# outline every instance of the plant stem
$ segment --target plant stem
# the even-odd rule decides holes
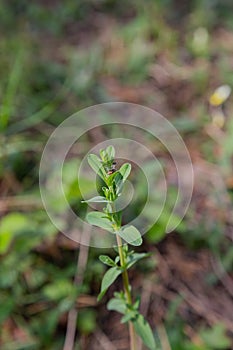
[[[128,273],[126,269],[124,269],[122,274],[123,280],[123,284],[127,301],[129,305],[132,305],[132,299],[130,291],[130,287],[129,282]],[[129,326],[130,342],[130,350],[136,350],[136,340],[134,327],[132,322],[129,322]],[[120,263],[122,267],[125,267],[125,260],[122,245],[122,241],[120,236],[116,234],[118,247],[120,260]]]

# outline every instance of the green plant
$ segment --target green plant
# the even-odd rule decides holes
[[[98,300],[102,298],[108,289],[121,274],[122,276],[124,291],[116,292],[113,299],[108,302],[107,307],[110,310],[114,310],[124,315],[120,322],[129,324],[130,342],[130,350],[136,350],[136,343],[135,332],[140,336],[142,340],[149,349],[155,349],[156,347],[152,331],[149,324],[139,312],[139,306],[140,300],[133,301],[132,290],[129,281],[128,270],[139,260],[149,255],[146,253],[136,253],[132,250],[130,250],[128,244],[138,246],[142,244],[142,240],[140,232],[133,225],[126,225],[122,226],[122,211],[117,209],[117,200],[121,195],[124,184],[131,171],[131,165],[128,163],[123,164],[118,171],[114,169],[115,164],[114,160],[115,154],[114,146],[110,146],[100,152],[100,158],[94,154],[90,154],[88,158],[89,164],[104,183],[101,196],[97,196],[84,202],[91,203],[104,203],[105,205],[102,212],[96,211],[87,213],[87,220],[90,224],[106,230],[115,236],[117,244],[115,249],[118,254],[114,260],[106,255],[100,255],[99,259],[105,264],[110,267],[102,279],[101,289]]]

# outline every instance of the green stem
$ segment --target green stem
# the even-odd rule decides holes
[[[130,305],[132,304],[132,300],[130,291],[129,282],[128,274],[126,269],[124,269],[122,275],[123,279],[123,283],[127,299],[127,301]],[[118,247],[120,259],[121,266],[124,267],[125,267],[125,260],[122,245],[122,241],[120,236],[116,234]]]
[[[123,285],[127,301],[129,305],[132,305],[132,300],[128,275],[127,269],[125,269],[125,265],[126,265],[122,244],[122,240],[120,236],[116,233],[116,236],[119,254],[121,267],[123,268],[122,276],[123,280]],[[129,322],[129,326],[130,344],[130,350],[137,350],[136,341],[135,330],[132,322]],[[112,213],[111,213],[113,216],[116,210],[115,205],[113,202],[111,205],[112,209]],[[120,227],[116,228],[120,230]]]
[[[121,266],[124,268],[122,275],[123,279],[123,284],[127,301],[129,305],[132,305],[132,297],[131,297],[129,281],[127,269],[126,271],[125,266],[125,260],[122,245],[122,241],[120,236],[116,234],[120,261]],[[135,350],[137,349],[136,344],[136,340],[134,327],[132,322],[129,322],[129,326],[130,342],[130,350]]]

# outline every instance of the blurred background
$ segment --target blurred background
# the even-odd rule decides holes
[[[114,255],[114,251],[86,248],[68,239],[51,224],[42,204],[38,183],[40,158],[45,144],[53,130],[70,115],[86,107],[104,102],[121,101],[137,103],[154,109],[169,119],[181,134],[189,150],[194,167],[195,183],[193,197],[186,217],[173,233],[166,235],[165,230],[176,188],[174,181],[172,163],[166,150],[149,137],[147,141],[164,166],[168,181],[170,198],[160,218],[145,237],[142,249],[152,252],[151,257],[140,264],[130,275],[135,292],[141,295],[141,309],[152,325],[159,350],[201,350],[232,349],[233,321],[233,243],[233,172],[233,111],[231,90],[233,86],[233,3],[229,0],[200,0],[196,1],[172,0],[131,0],[124,2],[113,0],[20,1],[10,0],[0,2],[0,261],[0,349],[5,350],[62,350],[66,339],[66,350],[73,349],[67,338],[67,321],[69,313],[78,311],[77,320],[68,325],[77,332],[74,349],[91,349],[128,350],[127,328],[119,322],[121,316],[106,310],[105,302],[121,285],[120,281],[111,289],[103,302],[97,303],[96,298],[105,268],[98,260],[98,254],[106,253]],[[76,165],[87,151],[104,138],[111,137],[118,132],[107,127],[103,130],[97,129],[83,136],[81,148],[66,163],[65,193],[73,210],[85,215],[86,205],[80,203],[82,198],[76,176]],[[137,201],[144,202],[145,184],[140,185]],[[86,196],[90,194],[90,184],[83,179]],[[131,215],[137,215],[138,205],[131,209]],[[153,218],[154,207],[147,214]]]

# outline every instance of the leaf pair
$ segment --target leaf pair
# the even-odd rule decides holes
[[[149,256],[149,253],[134,253],[132,250],[126,257],[126,266],[124,266],[128,269],[133,266],[136,262],[144,258]],[[100,255],[99,258],[100,261],[106,265],[109,266],[113,267],[114,266],[118,266],[119,258],[119,256],[118,255],[115,259],[115,261],[108,256],[106,255]]]
[[[113,161],[115,156],[115,150],[113,146],[108,146],[105,150],[103,149],[100,150],[100,154],[102,161],[106,163],[109,162]]]
[[[108,180],[108,174],[107,176],[106,168],[110,168],[114,160],[115,154],[115,150],[113,146],[110,146],[105,149],[107,150],[100,150],[100,153],[101,159],[97,156],[94,154],[89,154],[88,157],[88,162],[91,167],[95,172],[96,174],[100,176],[105,183],[108,183],[107,178]]]
[[[98,175],[107,183],[108,176],[106,171],[104,167],[104,161],[101,161],[99,157],[94,154],[89,154],[88,157],[88,162],[91,167],[95,172]],[[120,173],[122,175],[122,179],[124,183],[125,182],[129,175],[131,171],[131,165],[128,163],[126,163],[121,166],[121,168],[116,173]],[[110,164],[113,162],[113,158],[111,158],[105,163],[112,165]],[[110,152],[110,157],[112,157],[113,154],[115,154],[115,150]],[[115,172],[113,175],[112,173],[112,178],[114,178],[116,176]],[[101,151],[104,152],[104,150]],[[105,159],[103,156],[102,159],[104,158]],[[110,178],[111,180],[111,177],[109,177]]]
[[[140,233],[137,229],[137,228],[131,225],[128,225],[124,226],[119,230],[114,230],[114,223],[109,219],[105,213],[99,212],[91,212],[87,214],[87,220],[89,224],[99,227],[108,231],[112,233],[118,234],[124,241],[132,245],[136,246],[140,246],[142,243],[142,239]]]
[[[152,350],[156,350],[156,346],[154,338],[153,333],[149,324],[145,319],[137,310],[131,309],[128,306],[124,298],[118,297],[114,297],[116,298],[111,299],[108,304],[107,306],[108,310],[113,310],[118,312],[124,315],[122,319],[122,322],[132,322],[134,326],[136,332],[140,337],[145,345],[150,349]]]
[[[141,259],[148,256],[148,254],[144,253],[133,253],[126,257],[126,265],[120,267],[116,264],[119,262],[119,257],[117,256],[114,262],[109,256],[105,255],[100,255],[99,257],[100,261],[107,265],[107,266],[111,266],[111,270],[110,268],[105,274],[102,281],[101,286],[101,290],[97,300],[101,300],[107,290],[116,279],[125,269],[129,269],[132,265]]]

